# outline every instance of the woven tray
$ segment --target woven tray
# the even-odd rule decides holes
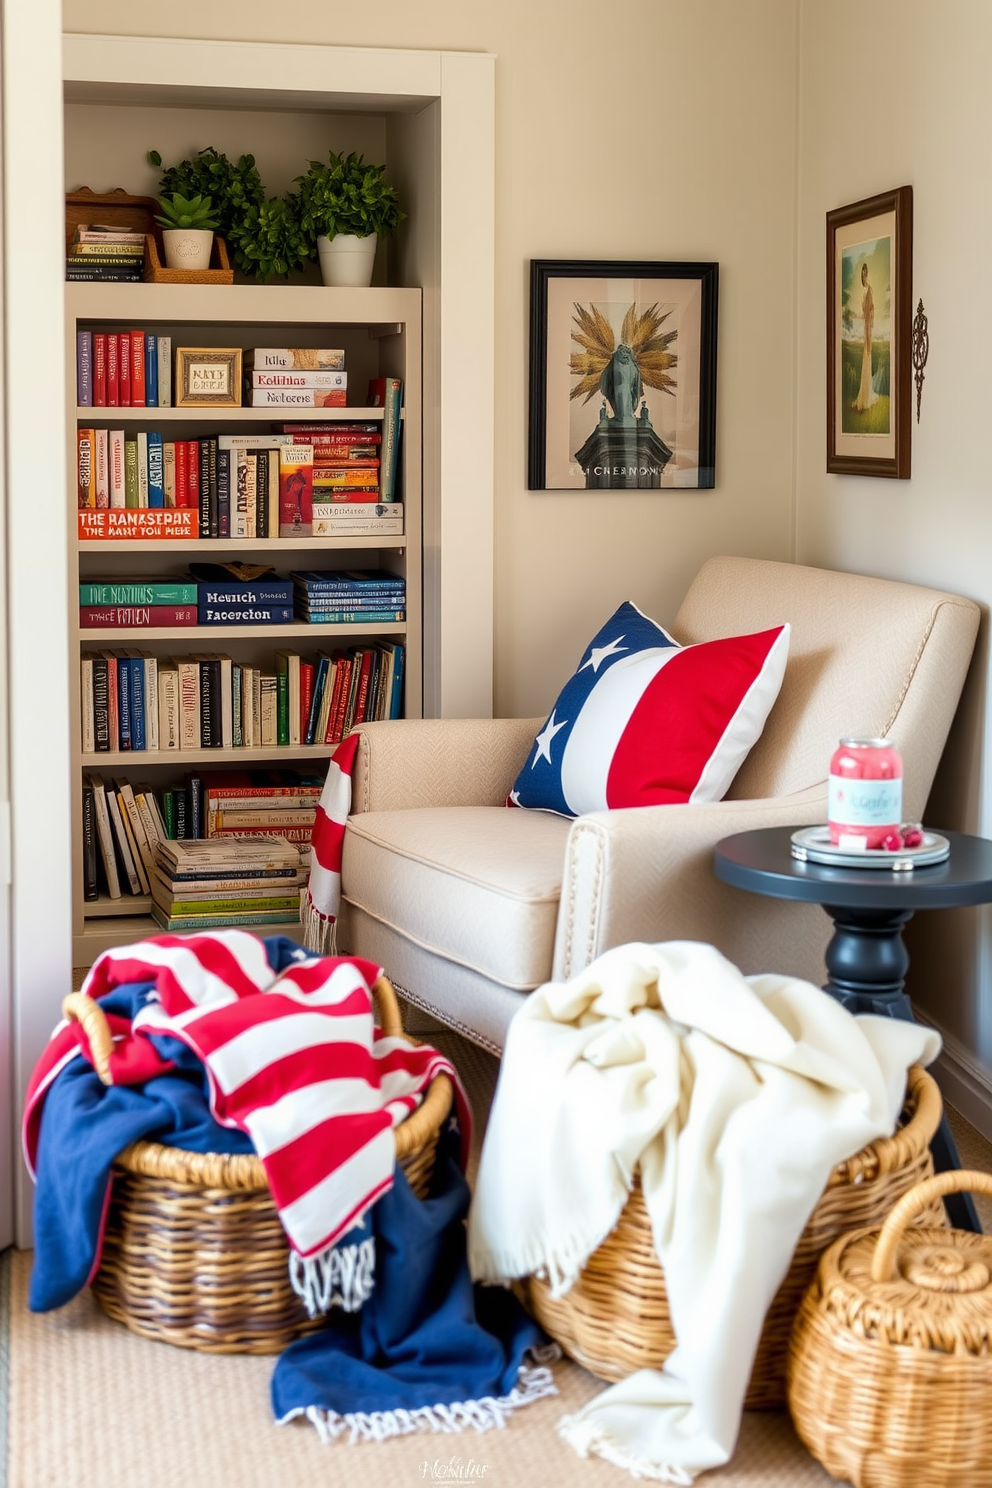
[[[650,1223],[639,1184],[636,1180],[617,1227],[587,1262],[578,1280],[564,1297],[552,1298],[547,1282],[532,1275],[516,1285],[526,1307],[571,1357],[602,1379],[617,1381],[640,1368],[658,1369],[675,1345],[663,1275],[655,1253]],[[851,1228],[880,1222],[896,1199],[933,1171],[929,1145],[939,1123],[942,1103],[936,1083],[919,1065],[911,1069],[901,1127],[892,1138],[879,1139],[836,1168],[801,1237],[788,1272],[767,1313],[745,1403],[749,1409],[773,1408],[785,1403],[785,1359],[794,1317],[821,1254],[838,1235]],[[943,1207],[934,1200],[921,1223],[944,1224]]]
[[[261,1162],[254,1154],[200,1154],[141,1140],[127,1148],[116,1161],[101,1260],[91,1288],[105,1312],[139,1335],[204,1352],[266,1354],[280,1352],[295,1338],[323,1326],[323,1319],[310,1319],[289,1281],[287,1241],[269,1192]],[[450,1078],[440,1074],[432,1083],[420,1107],[395,1129],[396,1157],[416,1195],[425,1196],[432,1173],[439,1132],[450,1111],[453,1095]],[[81,1022],[89,1035],[95,1066],[104,1079],[112,1041],[101,1007],[80,992],[65,997],[62,1013]],[[381,1027],[388,1036],[403,1036],[401,1013],[391,984],[384,976],[372,988]]]
[[[916,1187],[899,1201],[881,1228],[844,1235],[825,1252],[796,1319],[788,1362],[789,1404],[798,1433],[812,1454],[836,1478],[849,1480],[858,1488],[988,1488],[992,1481],[992,1237],[950,1229],[905,1228],[945,1194],[971,1189],[992,1196],[992,1175],[965,1171],[943,1173]]]

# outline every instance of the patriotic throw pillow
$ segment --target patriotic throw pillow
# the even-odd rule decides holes
[[[784,676],[790,631],[788,623],[763,632],[680,647],[665,630],[626,601],[589,644],[574,675],[564,686],[515,783],[507,804],[552,811],[570,817],[602,809],[721,800],[758,737],[778,694]]]

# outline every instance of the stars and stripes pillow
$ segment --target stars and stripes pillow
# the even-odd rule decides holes
[[[787,660],[790,628],[787,623],[759,633],[682,646],[634,605],[626,601],[592,640],[575,672],[562,690],[515,783],[507,804],[552,811],[570,817],[602,809],[721,800],[759,735],[781,687]]]

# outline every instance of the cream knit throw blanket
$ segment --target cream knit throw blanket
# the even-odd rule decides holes
[[[736,1442],[744,1396],[766,1310],[788,1268],[797,1241],[834,1165],[895,1127],[911,1062],[929,1063],[940,1049],[937,1034],[911,1023],[851,1014],[809,982],[773,975],[746,978],[712,947],[692,942],[624,945],[606,953],[570,982],[542,986],[527,999],[511,1023],[470,1217],[469,1256],[474,1278],[494,1283],[542,1271],[559,1295],[566,1293],[588,1256],[614,1228],[638,1167],[678,1344],[661,1371],[637,1371],[561,1423],[562,1433],[581,1455],[597,1454],[641,1476],[681,1484],[729,1460]]]

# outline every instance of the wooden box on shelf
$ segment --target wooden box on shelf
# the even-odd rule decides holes
[[[203,270],[175,269],[166,267],[162,261],[164,256],[157,233],[149,232],[146,237],[146,244],[144,264],[144,281],[153,283],[190,285],[194,284],[227,285],[233,284],[234,272],[230,264],[224,239],[215,234],[212,246],[210,268]]]
[[[97,223],[123,231],[135,231],[149,234],[153,232],[155,213],[160,210],[156,198],[132,195],[117,187],[108,193],[97,193],[86,187],[81,187],[66,195],[66,247],[68,251],[79,225]]]

